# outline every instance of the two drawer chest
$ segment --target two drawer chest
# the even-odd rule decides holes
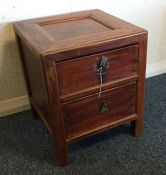
[[[103,131],[126,123],[131,122],[131,127],[135,136],[141,135],[143,127],[144,97],[145,70],[146,66],[147,35],[147,31],[141,28],[119,19],[99,10],[89,10],[85,11],[72,13],[42,18],[22,21],[14,23],[14,28],[18,45],[23,68],[31,107],[34,117],[39,117],[50,132],[55,142],[56,154],[60,166],[65,166],[68,162],[68,145],[74,142],[84,138]]]

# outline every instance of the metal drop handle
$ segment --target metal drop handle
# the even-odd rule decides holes
[[[100,109],[100,113],[104,113],[103,114],[108,112],[109,108],[108,107],[108,103],[105,101],[101,103]]]
[[[106,56],[102,56],[102,58],[101,58],[97,67],[98,67],[98,71],[101,67],[102,69],[102,73],[105,73],[107,65],[108,59],[108,57]]]
[[[99,74],[100,85],[99,96],[100,98],[102,91],[102,87],[103,83],[105,80],[106,69],[108,60],[108,57],[104,56],[103,55],[97,67],[98,68],[97,71]]]

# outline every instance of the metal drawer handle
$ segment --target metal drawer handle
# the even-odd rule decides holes
[[[107,68],[108,57],[104,56],[103,55],[97,67],[97,71],[99,74],[100,85],[99,96],[99,98],[102,92],[102,85],[104,81],[105,83],[106,66]]]
[[[102,71],[102,73],[103,75],[106,71],[107,64],[108,60],[108,57],[106,56],[102,56],[102,58],[101,58],[97,67],[97,69],[98,73],[101,69]]]
[[[108,110],[108,104],[105,100],[105,102],[102,102],[100,108],[100,113],[104,113],[103,114],[108,112],[109,108]]]

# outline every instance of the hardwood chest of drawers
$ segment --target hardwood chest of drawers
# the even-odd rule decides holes
[[[145,71],[146,65],[147,35],[147,31],[117,18],[99,10],[90,10],[85,11],[48,17],[17,22],[14,25],[17,40],[24,72],[29,98],[32,110],[35,117],[40,117],[54,139],[58,162],[61,167],[68,163],[68,155],[67,146],[76,141],[108,129],[130,122],[134,132],[135,136],[140,136],[143,128],[144,94]]]

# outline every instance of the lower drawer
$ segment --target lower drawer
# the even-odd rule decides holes
[[[68,103],[62,105],[63,107],[64,118],[66,131],[67,133],[67,138],[71,138],[84,133],[93,129],[121,119],[136,113],[136,82],[126,85],[102,92],[102,93],[99,99],[98,94],[94,94],[88,97]]]

